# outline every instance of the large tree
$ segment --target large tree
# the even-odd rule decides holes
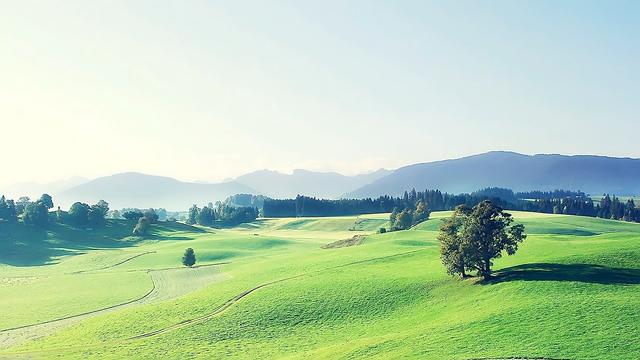
[[[189,210],[188,214],[188,218],[186,222],[187,224],[192,225],[197,223],[197,219],[199,211],[199,208],[194,204]]]
[[[514,255],[519,245],[526,237],[523,224],[512,225],[513,219],[511,215],[489,200],[484,200],[472,209],[462,207],[458,208],[451,219],[447,220],[441,228],[439,238],[441,242],[441,256],[448,273],[466,275],[465,270],[474,270],[486,279],[491,278],[491,269],[494,259],[500,258],[505,250],[508,255]]]
[[[138,221],[138,220],[144,216],[144,215],[141,211],[137,210],[127,210],[122,213],[122,217],[128,220]]]
[[[464,241],[462,233],[465,223],[471,209],[463,205],[459,205],[455,210],[452,217],[443,220],[438,237],[440,244],[441,259],[448,273],[452,275],[459,275],[464,278],[467,276],[466,271],[471,265],[469,262],[470,256],[470,250],[469,243]]]
[[[42,194],[39,200],[41,202],[48,208],[46,209],[52,209],[54,206],[52,198],[49,194]]]
[[[413,222],[413,215],[411,210],[407,209],[405,209],[397,215],[395,222],[393,225],[393,229],[396,230],[406,230],[410,228],[412,226]]]
[[[48,207],[42,201],[38,200],[38,201],[27,204],[23,212],[22,218],[24,223],[38,227],[43,228],[47,226],[49,214],[48,213]]]
[[[88,204],[80,202],[76,202],[69,208],[68,216],[72,223],[79,226],[83,226],[87,224],[89,220],[89,212],[91,211],[91,207]]]
[[[197,215],[197,223],[200,225],[206,226],[210,226],[212,225],[215,218],[213,209],[207,206],[204,206],[199,212]]]

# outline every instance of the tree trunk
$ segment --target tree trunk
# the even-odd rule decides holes
[[[491,278],[491,263],[490,259],[485,259],[485,263],[484,265],[485,267],[483,272],[483,276],[485,280],[487,280]]]

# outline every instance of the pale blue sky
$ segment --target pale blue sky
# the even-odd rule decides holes
[[[192,180],[220,180],[264,167],[284,171],[301,168],[351,173],[460,156],[492,150],[511,150],[526,153],[581,153],[640,157],[640,68],[640,2],[632,1],[224,1],[0,1],[0,128],[4,147],[13,149],[14,156],[4,157],[0,186],[23,181],[48,181],[76,175],[92,177],[125,171],[138,171]]]

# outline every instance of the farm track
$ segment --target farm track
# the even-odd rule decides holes
[[[410,251],[389,255],[367,259],[355,261],[344,264],[329,267],[268,282],[257,286],[236,295],[209,313],[190,319],[183,320],[177,323],[152,331],[133,336],[122,340],[114,340],[113,342],[89,344],[83,345],[44,349],[33,351],[15,352],[0,354],[0,359],[6,356],[23,356],[27,358],[32,355],[49,353],[64,350],[75,349],[79,350],[102,347],[106,347],[119,344],[157,336],[163,334],[182,328],[186,326],[200,323],[210,319],[220,314],[250,294],[262,288],[287,281],[306,276],[310,276],[345,267],[397,257],[404,256],[426,250],[427,249],[418,249]]]
[[[142,296],[122,303],[98,309],[38,323],[0,330],[0,349],[7,348],[24,342],[42,337],[62,328],[72,325],[88,318],[108,313],[135,305],[140,305],[169,300],[199,289],[223,277],[218,268],[211,268],[219,264],[210,264],[189,269],[183,268],[175,268],[144,270],[149,274],[152,284],[152,288]],[[194,280],[195,277],[198,281],[183,281],[187,280]],[[186,287],[175,285],[181,285],[190,284]]]
[[[198,317],[182,321],[173,325],[153,331],[128,338],[127,340],[133,340],[151,337],[175,330],[183,327],[187,325],[191,325],[205,321],[221,313],[242,299],[255,291],[268,286],[306,276],[309,276],[344,267],[385,259],[401,256],[425,250],[423,249],[419,249],[406,252],[369,259],[361,260],[318,270],[272,281],[257,286],[241,293],[228,300],[223,304],[209,313]]]
[[[70,274],[75,274],[86,273],[90,272],[103,270],[113,268],[144,255],[155,253],[157,252],[155,251],[149,251],[147,252],[140,253],[129,257],[117,263],[103,267],[95,269],[83,270],[78,271],[69,273]]]

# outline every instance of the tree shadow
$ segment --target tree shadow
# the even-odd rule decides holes
[[[128,248],[147,240],[190,240],[194,238],[188,236],[188,232],[204,232],[204,230],[184,224],[165,222],[153,224],[151,233],[149,237],[142,238],[131,236],[135,222],[123,220],[108,220],[104,227],[97,228],[92,230],[65,224],[51,223],[47,229],[39,229],[19,223],[0,223],[0,264],[19,267],[52,265],[60,262],[61,258],[65,256],[81,255],[93,250],[104,250]]]
[[[614,268],[600,265],[590,264],[570,264],[548,263],[531,263],[511,267],[503,269],[495,273],[493,278],[487,281],[483,282],[488,284],[512,281],[568,281],[601,284],[616,284],[629,285],[640,284],[640,269],[624,268]]]

